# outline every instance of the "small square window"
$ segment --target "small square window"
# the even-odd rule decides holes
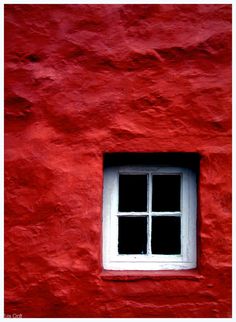
[[[196,170],[190,157],[177,157],[172,154],[166,154],[164,158],[158,154],[153,156],[143,155],[137,159],[131,156],[129,158],[119,157],[117,162],[109,162],[116,159],[115,155],[105,163],[104,170],[103,224],[103,268],[114,270],[149,270],[190,269],[196,267],[196,184]]]

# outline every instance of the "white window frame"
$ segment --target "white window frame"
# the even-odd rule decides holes
[[[111,166],[104,169],[103,206],[103,268],[107,270],[173,270],[192,269],[196,267],[197,254],[196,237],[196,225],[197,192],[196,173],[191,169],[182,167],[150,166]],[[118,216],[147,216],[147,213],[149,218],[154,215],[157,216],[176,216],[181,217],[181,255],[164,255],[150,254],[151,245],[148,241],[147,248],[147,254],[137,255],[130,255],[118,254]],[[181,175],[180,211],[176,212],[151,212],[151,199],[152,189],[148,189],[147,204],[147,212],[118,212],[119,177],[120,174],[148,174],[148,186],[152,188],[151,181],[151,175],[173,174]],[[151,234],[150,218],[147,225],[147,233]]]

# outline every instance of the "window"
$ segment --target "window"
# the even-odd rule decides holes
[[[114,270],[160,270],[196,268],[196,172],[193,168],[191,161],[189,166],[180,162],[167,153],[164,158],[156,157],[150,163],[148,156],[141,157],[142,165],[137,162],[130,162],[134,157],[128,158],[129,162],[125,162],[125,159],[121,162],[105,162],[104,175],[103,218],[103,268]]]

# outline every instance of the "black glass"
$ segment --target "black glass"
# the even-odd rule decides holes
[[[152,198],[152,211],[160,212],[161,211],[180,211],[180,185],[181,179],[180,175],[154,175],[152,181],[153,185]]]
[[[147,217],[119,217],[118,244],[118,254],[147,254]]]
[[[181,254],[181,245],[180,238],[181,230],[180,217],[168,216],[152,216],[152,234],[151,245],[153,254]]]
[[[143,212],[147,211],[147,175],[120,175],[119,178],[119,211],[122,212],[127,212],[136,211]]]

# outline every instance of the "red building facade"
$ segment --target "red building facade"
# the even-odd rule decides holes
[[[5,5],[5,315],[21,314],[25,317],[231,317],[231,5]],[[103,254],[102,247],[103,164],[105,152],[112,154],[117,152],[146,155],[159,153],[192,153],[198,156],[197,227],[197,267],[193,269],[175,270],[104,270],[102,263]]]

